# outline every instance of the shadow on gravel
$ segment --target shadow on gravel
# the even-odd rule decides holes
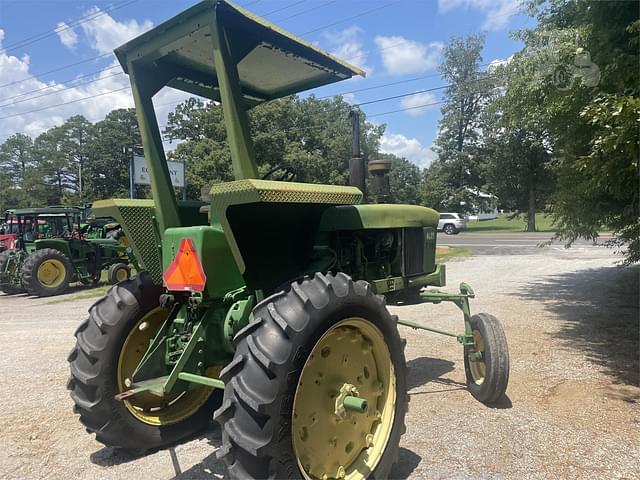
[[[179,465],[179,461],[175,453],[170,451],[171,457],[175,472],[174,480],[191,480],[219,478],[227,478],[227,469],[223,462],[218,460],[215,451],[206,457],[199,463],[184,471],[182,471]],[[217,449],[222,445],[220,425],[213,423],[210,427],[195,438],[200,439],[206,439],[209,444]]]
[[[176,479],[209,479],[214,478],[213,474],[224,476],[227,472],[222,462],[217,461],[215,451],[200,462],[189,469],[183,472],[180,463],[180,459],[176,449],[177,444],[161,450],[151,451],[146,454],[140,455],[136,455],[117,448],[109,447],[104,447],[90,455],[90,461],[94,464],[103,467],[108,467],[128,463],[149,455],[169,455],[174,469]],[[185,439],[179,443],[184,443],[196,440],[206,439],[208,443],[217,449],[221,444],[221,432],[218,424],[212,423],[208,428],[196,435]]]
[[[96,465],[103,467],[109,467],[134,461],[145,455],[138,455],[132,454],[120,449],[112,447],[104,447],[88,456],[91,462]]]
[[[389,479],[396,480],[405,479],[409,477],[422,460],[422,457],[421,457],[412,451],[405,448],[400,447],[399,450],[398,462],[393,466],[389,474]]]
[[[418,357],[407,362],[407,366],[409,370],[407,382],[407,391],[431,382],[446,385],[467,387],[463,384],[447,379],[439,378],[454,369],[454,363],[450,361],[436,358],[426,357]]]
[[[528,299],[542,302],[547,310],[556,314],[561,322],[560,329],[557,334],[566,344],[568,348],[582,350],[590,361],[604,368],[606,372],[614,377],[621,383],[640,386],[639,343],[638,327],[639,317],[639,282],[640,268],[611,266],[568,273],[546,277],[541,281],[524,286],[516,295]]]
[[[180,471],[175,452],[172,448],[167,450],[171,455],[176,474],[172,480],[195,480],[217,478],[227,478],[227,472],[226,467],[222,461],[218,461],[215,452],[209,455],[199,463],[184,471]],[[391,479],[407,479],[423,459],[411,450],[400,447],[398,461],[391,470],[389,477]],[[216,448],[219,448],[221,444],[221,432],[219,426],[215,425],[196,438],[206,438],[209,443]]]

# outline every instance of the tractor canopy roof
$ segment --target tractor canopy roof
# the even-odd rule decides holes
[[[64,207],[45,207],[41,208],[30,208],[16,209],[9,213],[15,216],[55,216],[76,215],[80,214],[80,210],[78,208]]]
[[[231,61],[237,65],[238,78],[245,105],[251,107],[263,102],[349,78],[355,75],[365,76],[365,72],[347,63],[240,7],[223,0],[205,0],[120,47],[115,52],[125,72],[130,73],[130,63],[143,66],[152,74],[168,78],[166,85],[217,101],[221,101],[214,56],[213,38],[223,31],[231,56]]]

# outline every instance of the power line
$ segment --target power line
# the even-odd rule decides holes
[[[11,86],[16,84],[31,80],[35,77],[41,77],[80,65],[86,63],[106,57],[114,55],[111,51],[103,54],[87,58],[79,61],[64,65],[48,71],[39,73],[33,74],[31,76],[16,80],[6,84],[0,85],[0,88]],[[243,5],[241,6],[245,7],[249,6],[260,2],[262,0],[256,0]],[[137,0],[131,0],[131,4],[134,1],[139,1]]]
[[[45,90],[56,87],[56,86],[65,84],[67,82],[71,82],[79,80],[84,77],[88,77],[97,74],[101,73],[118,68],[121,68],[120,65],[114,65],[114,66],[80,75],[70,79],[65,80],[55,85],[46,85],[37,89],[26,92],[21,93],[10,97],[3,98],[2,101],[10,100],[28,95],[32,93],[36,93],[40,91]],[[76,88],[78,85],[67,87],[68,88]],[[124,74],[124,72],[120,72],[117,74]],[[53,93],[57,93],[57,91]]]
[[[326,7],[332,4],[337,3],[338,0],[332,0],[328,2],[309,9],[304,10],[295,14],[291,15],[280,20],[281,21],[285,21],[298,16]]]
[[[318,32],[327,28],[364,16],[387,7],[401,3],[401,0],[397,0],[371,9],[349,17],[328,24],[300,34],[300,36]]]
[[[0,88],[11,86],[22,82],[31,80],[37,76],[40,77],[63,70],[79,65],[95,60],[109,56],[114,55],[110,52],[85,59],[53,69],[48,71],[36,74],[32,74],[31,76],[5,84],[1,85],[0,84]]]
[[[81,86],[97,82],[108,79],[112,77],[118,76],[123,74],[123,72],[117,72],[103,77],[80,83],[76,85],[64,88],[51,92],[46,93],[39,95],[16,101],[6,104],[1,104],[0,108],[12,106],[39,98],[44,97],[51,95],[60,93],[66,90],[74,89]],[[50,87],[55,87],[54,85]],[[114,91],[109,91],[110,93]]]
[[[45,107],[31,111],[18,113],[3,117],[0,117],[0,120],[37,112],[52,108],[69,104],[121,91],[131,87],[125,87],[119,89],[103,92],[71,101]],[[383,98],[361,103],[356,105],[363,105],[380,102],[402,97],[411,96],[420,93],[446,88],[448,86],[442,86],[429,89]],[[434,76],[438,76],[438,74],[434,74],[421,77],[390,83],[353,91],[347,93],[353,93],[359,91],[371,90],[387,86],[410,82],[422,78],[426,78]],[[355,16],[356,17],[362,16],[392,5],[400,1],[392,2],[361,13]],[[62,89],[53,92],[28,99],[19,101],[9,105],[20,103],[25,101],[59,92],[65,89]],[[329,26],[355,18],[353,16],[346,19],[344,19],[327,26]],[[97,79],[85,83],[91,83],[102,80],[101,79]],[[280,9],[280,11],[285,8],[292,7],[295,3]],[[312,31],[317,31],[327,27],[320,27]],[[68,87],[66,89],[76,88],[78,86]],[[338,93],[335,95],[344,95],[345,93]],[[256,0],[253,4],[257,3],[261,0]],[[302,35],[305,35],[312,32],[308,32]],[[388,48],[400,45],[398,44]],[[324,99],[328,97],[320,97]],[[0,105],[1,106],[8,106],[6,105]],[[324,4],[325,7],[328,4]]]
[[[137,2],[139,0],[128,0],[121,3],[103,10],[86,15],[67,24],[63,27],[58,27],[27,38],[3,48],[0,50],[0,54],[19,48],[24,47],[69,29],[87,22],[116,10]]]
[[[0,120],[3,120],[19,116],[42,111],[53,108],[75,103],[110,94],[132,88],[129,86],[127,86],[122,88],[93,95],[77,99],[70,101],[44,107],[26,112],[22,112],[2,117],[0,117]]]
[[[293,7],[294,6],[301,4],[305,2],[305,0],[300,0],[298,1],[293,3],[289,5],[282,7],[279,8],[263,14],[260,15],[262,16],[266,16],[274,14],[279,12]]]
[[[379,113],[371,115],[367,115],[366,118],[370,118],[402,112],[415,109],[423,108],[436,105],[445,103],[447,101],[442,100],[434,102],[427,103],[415,106],[407,107],[400,109]]]
[[[312,31],[317,31],[342,22],[365,15],[400,2],[396,1],[397,2],[391,2],[381,6],[366,11],[354,16],[338,21],[326,26],[317,28]],[[87,82],[57,90],[43,95],[39,95],[31,98],[33,99],[42,97],[48,95],[55,94],[68,89],[76,88],[81,85],[84,85],[102,80],[100,79],[96,79]],[[303,2],[299,1],[284,7],[277,9],[264,15],[267,15],[290,8]],[[30,99],[26,99],[7,104],[0,105],[0,107],[4,107],[9,106],[27,101]],[[11,84],[0,85],[0,88],[12,85],[19,82],[21,80],[10,83]],[[397,46],[401,45],[408,42],[401,42],[401,43],[394,45],[390,47],[386,47],[385,49],[393,48]],[[41,76],[56,71],[63,69],[62,68],[43,73],[39,75]],[[262,0],[257,0],[244,5],[246,6],[251,5],[257,3]],[[16,98],[20,96],[27,95],[24,93],[4,100]],[[54,86],[49,86],[47,87],[43,87],[39,89],[33,91],[37,91],[48,88],[52,88]],[[351,58],[345,60],[350,61],[363,55],[359,55]],[[330,4],[336,2],[329,2],[321,6],[325,7]],[[92,60],[88,59],[81,62],[77,62],[77,64]],[[22,80],[25,81],[31,79],[31,76]],[[312,32],[307,32],[301,35],[305,35]],[[318,8],[316,7],[309,10],[314,10]],[[103,56],[111,54],[104,54]],[[99,58],[98,56],[93,58]],[[119,75],[117,74],[112,76]],[[138,0],[131,0],[136,1]]]

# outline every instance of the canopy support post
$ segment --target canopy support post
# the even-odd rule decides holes
[[[219,20],[216,10],[211,27],[213,47],[213,55],[220,93],[228,141],[230,147],[234,176],[236,180],[258,178],[258,171],[256,166],[253,142],[250,134],[249,121],[243,97],[236,64],[232,56],[225,28]]]
[[[164,232],[168,228],[181,226],[175,193],[171,180],[162,143],[162,138],[155,114],[152,98],[166,83],[165,78],[158,78],[158,73],[147,72],[145,68],[130,62],[128,68],[139,128],[144,149],[145,161],[151,181],[152,196],[155,206],[155,213],[160,232]]]

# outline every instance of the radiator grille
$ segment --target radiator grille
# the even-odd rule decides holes
[[[404,262],[403,275],[406,276],[414,275],[424,273],[424,249],[425,243],[424,232],[422,228],[403,228],[404,250]]]

